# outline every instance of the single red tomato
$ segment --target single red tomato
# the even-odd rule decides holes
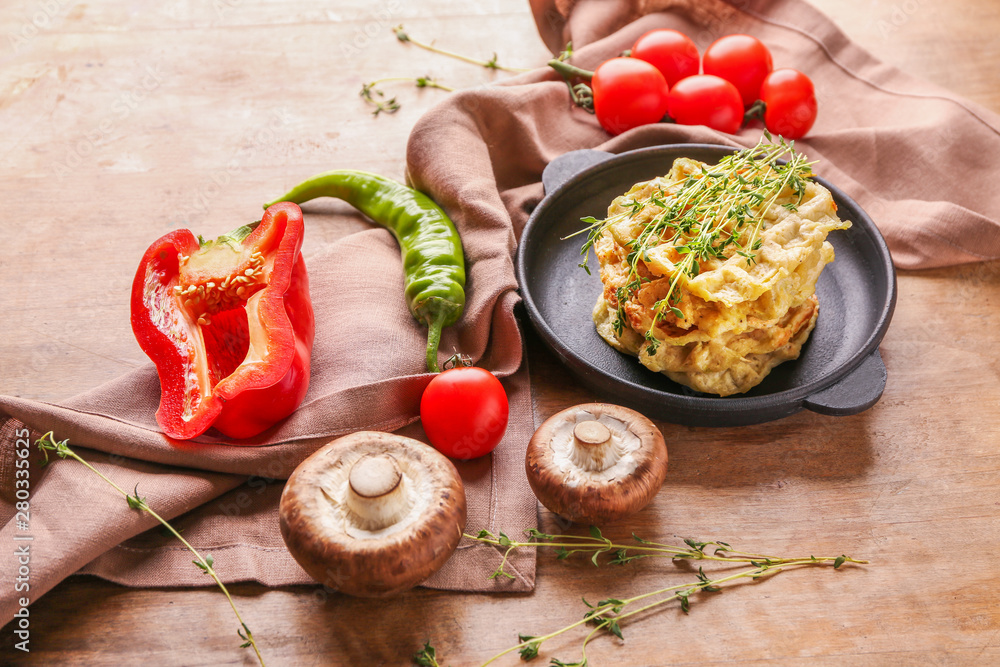
[[[706,49],[703,58],[703,67],[704,73],[718,76],[732,83],[740,93],[744,106],[748,107],[759,98],[759,93],[762,82],[773,67],[772,56],[767,47],[757,38],[743,34],[735,34],[723,37],[717,40]]]
[[[508,400],[503,386],[495,376],[485,369],[470,366],[454,368],[440,373],[434,377],[425,389],[421,397],[420,412],[423,427],[432,446],[449,457],[459,459],[472,459],[491,452],[501,440],[506,430],[509,414]]]
[[[696,45],[690,38],[678,31],[670,29],[658,29],[647,32],[637,40],[631,50],[631,56],[653,64],[663,75],[669,87],[673,86],[679,80],[699,73],[700,55]]]
[[[730,82],[713,75],[696,75],[680,80],[668,94],[668,114],[680,125],[704,125],[720,131],[732,134],[736,133],[742,124],[744,113],[743,106],[739,92]]]
[[[604,62],[595,70],[591,82],[596,116],[603,128],[614,135],[642,125],[659,122],[666,113],[667,83],[660,71],[650,63],[633,58],[617,57]]]
[[[811,128],[817,116],[818,108],[813,83],[807,76],[794,69],[784,68],[772,72],[765,78],[760,91],[760,98],[765,104],[764,120],[766,128],[771,132],[782,136],[787,139],[797,139],[805,135]]]

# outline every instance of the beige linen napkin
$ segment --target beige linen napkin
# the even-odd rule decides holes
[[[235,447],[209,435],[193,443],[171,444],[157,433],[153,416],[159,395],[155,372],[148,366],[59,405],[0,396],[0,539],[8,543],[20,532],[13,520],[15,443],[22,424],[71,440],[108,475],[130,489],[138,481],[140,492],[167,517],[176,517],[189,539],[212,555],[226,581],[253,580],[272,585],[309,582],[282,547],[274,509],[281,483],[298,462],[331,437],[363,428],[422,434],[415,422],[420,393],[430,377],[422,372],[424,331],[412,321],[401,296],[402,275],[394,242],[384,230],[368,230],[333,243],[308,263],[317,323],[312,382],[303,406],[289,420],[254,440],[255,447]],[[672,26],[692,36],[701,48],[723,34],[745,32],[759,36],[773,51],[776,64],[806,71],[816,84],[820,113],[813,131],[796,145],[819,163],[815,169],[865,206],[885,234],[898,266],[914,269],[1000,257],[1000,193],[992,183],[1000,162],[1000,117],[873,59],[812,7],[797,0],[607,1],[532,1],[540,32],[554,53],[572,38],[576,64],[589,68],[629,47],[646,29]],[[469,528],[516,530],[534,525],[536,506],[523,473],[523,451],[533,427],[522,343],[514,313],[517,297],[512,262],[517,236],[543,194],[539,178],[547,162],[569,150],[595,147],[617,152],[660,143],[697,142],[753,145],[761,129],[748,127],[734,137],[701,127],[650,125],[610,139],[592,116],[571,106],[565,85],[544,68],[495,85],[456,93],[423,117],[411,135],[407,155],[409,179],[444,205],[462,233],[469,267],[469,301],[464,320],[445,334],[441,349],[465,351],[502,377],[510,394],[512,420],[505,440],[491,458],[461,465],[470,503]],[[71,462],[57,461],[46,469],[32,468],[32,534],[38,557],[32,561],[32,600],[75,571],[89,572],[128,585],[205,585],[205,579],[175,543],[151,530],[149,518],[130,510],[93,475]],[[428,586],[468,590],[529,590],[534,582],[534,555],[516,555],[514,581],[487,580],[500,558],[490,548],[465,544]],[[0,593],[1,621],[12,618],[14,597],[10,586]],[[385,269],[374,274],[367,268],[376,263]],[[375,322],[369,312],[385,313]]]

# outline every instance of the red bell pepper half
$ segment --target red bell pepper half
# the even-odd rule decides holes
[[[258,434],[292,413],[304,398],[309,382],[310,355],[314,336],[314,315],[308,292],[308,280],[301,249],[304,228],[302,212],[294,203],[278,203],[267,209],[260,223],[243,226],[210,242],[195,237],[188,229],[168,233],[149,247],[139,265],[131,291],[131,324],[138,343],[155,364],[161,385],[161,400],[155,418],[166,435],[178,439],[194,438],[213,426],[230,438],[247,438]]]

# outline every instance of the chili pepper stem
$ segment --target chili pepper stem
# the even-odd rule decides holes
[[[426,357],[427,367],[430,372],[436,373],[440,372],[437,358],[441,335],[447,313],[441,309],[433,318],[427,317],[428,333],[428,342],[426,352]]]
[[[146,512],[160,523],[188,549],[196,558],[195,564],[212,578],[226,597],[241,627],[246,633],[240,635],[254,650],[261,667],[265,665],[264,661],[250,630],[241,617],[229,592],[212,567],[213,561],[202,556],[174,527],[151,508],[144,499],[139,497],[136,489],[135,495],[130,494],[76,453],[68,445],[68,440],[55,442],[53,431],[49,431],[35,443],[45,456],[45,462],[48,462],[48,451],[54,451],[61,458],[71,458],[84,465],[127,499],[129,507]]]

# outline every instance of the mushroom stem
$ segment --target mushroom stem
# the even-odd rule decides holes
[[[620,444],[607,426],[597,420],[588,420],[577,423],[573,431],[573,439],[571,455],[571,460],[581,469],[591,472],[600,472],[612,466],[620,459],[624,452]]]
[[[358,528],[370,531],[382,530],[398,522],[408,513],[412,505],[406,491],[406,481],[395,459],[387,454],[368,454],[360,458],[352,467],[348,477],[349,487],[346,504],[351,511],[351,517]]]

